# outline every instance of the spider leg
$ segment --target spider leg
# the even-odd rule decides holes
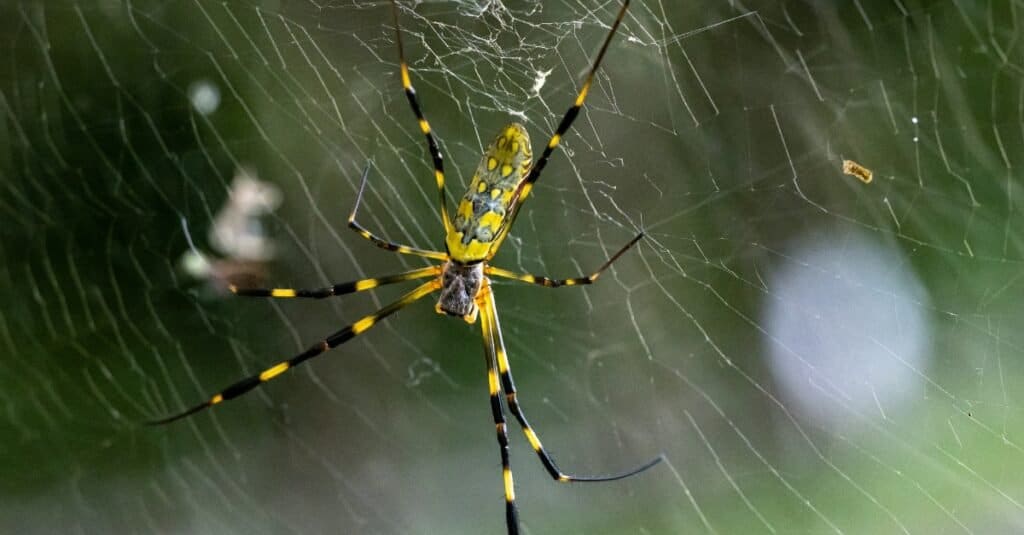
[[[547,277],[515,272],[488,265],[484,269],[485,274],[548,287],[586,285],[594,283],[602,273],[614,262],[637,243],[645,234],[640,233],[611,257],[591,275],[567,279],[552,279]]]
[[[347,294],[372,289],[384,285],[433,276],[439,276],[441,272],[440,266],[433,266],[388,276],[364,279],[337,284],[329,287],[314,289],[268,288],[240,288],[234,285],[229,286],[230,291],[235,295],[249,297],[300,298],[310,298],[319,299]]]
[[[595,74],[600,65],[612,39],[621,23],[630,4],[630,0],[624,0],[615,20],[584,80],[582,85],[572,106],[567,110],[539,158],[534,163],[526,177],[519,185],[513,196],[511,203],[511,212],[495,240],[500,243],[508,233],[518,215],[519,209],[530,193],[534,184],[539,178],[551,155],[575,120],[587,97]],[[488,260],[498,251],[495,249]]]
[[[595,74],[609,46],[611,41],[626,13],[630,0],[624,0],[619,12],[588,73],[574,103],[567,111],[563,117],[540,157],[534,164],[520,189],[520,198],[525,199],[533,183],[538,179],[552,152],[559,144],[563,135],[567,132],[576,118],[588,94]]]
[[[432,134],[431,129],[421,110],[415,90],[412,84],[407,63],[405,58],[401,32],[398,19],[398,11],[397,4],[391,0],[392,16],[395,29],[397,47],[399,55],[401,82],[408,101],[412,110],[416,117],[420,128],[426,139],[429,151],[434,167],[434,172],[439,193],[440,209],[440,215],[446,234],[452,232],[452,225],[448,214],[442,154]]]
[[[491,409],[496,428],[496,433],[501,455],[502,471],[506,509],[506,519],[507,531],[509,535],[518,534],[519,525],[517,508],[515,502],[514,483],[510,465],[508,437],[503,405],[500,396],[500,386],[498,378],[497,351],[493,325],[488,315],[484,313],[481,317],[481,327],[488,372],[488,383]]]
[[[485,320],[491,331],[495,348],[495,354],[507,405],[519,423],[530,445],[551,477],[558,482],[594,482],[618,480],[643,472],[663,460],[661,455],[635,468],[621,473],[604,476],[579,476],[567,474],[561,471],[544,448],[537,435],[530,426],[517,400],[517,394],[504,345],[499,321],[492,290],[486,285],[481,300],[483,309],[481,316]]]
[[[377,246],[384,249],[402,254],[414,255],[433,259],[443,261],[447,260],[447,255],[441,252],[421,249],[392,242],[375,235],[356,221],[356,216],[363,194],[367,180],[370,168],[368,163],[361,178],[361,183],[353,209],[348,219],[348,227],[364,238],[371,241]]]
[[[158,420],[146,422],[147,425],[157,425],[166,424],[181,419],[230,399],[236,398],[277,377],[286,371],[329,350],[338,346],[370,329],[379,321],[438,289],[440,285],[439,278],[425,283],[374,313],[366,316],[327,337],[298,355],[277,363],[256,374],[236,382],[218,392],[205,401],[180,413]]]

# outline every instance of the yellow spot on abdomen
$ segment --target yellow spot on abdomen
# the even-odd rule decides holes
[[[492,232],[500,227],[504,220],[504,216],[492,211],[488,211],[479,217],[477,223],[477,227],[485,227],[490,228]]]
[[[553,149],[554,148],[558,146],[560,142],[560,135],[554,135],[549,142],[548,147]]]
[[[274,289],[270,292],[272,297],[279,297],[286,298],[295,297],[296,293],[294,289]]]
[[[290,364],[287,362],[282,362],[260,373],[259,378],[261,381],[265,382],[270,380],[284,372],[290,368]]]
[[[218,404],[222,402],[224,398],[222,394],[216,394],[210,399],[209,403],[212,405]]]
[[[428,123],[425,119],[421,119],[420,121],[419,119],[419,125],[423,134],[429,134],[430,132],[430,127]]]
[[[467,244],[462,243],[463,232],[451,232],[446,239],[446,244],[452,257],[458,261],[467,262],[479,260],[485,258],[490,251],[492,243],[488,242],[481,242],[474,239]]]

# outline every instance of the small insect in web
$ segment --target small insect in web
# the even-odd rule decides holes
[[[322,339],[303,352],[230,385],[199,404],[177,414],[149,423],[167,424],[239,396],[297,366],[366,332],[381,320],[432,293],[439,292],[435,311],[475,323],[479,316],[484,346],[491,408],[500,449],[508,534],[518,533],[519,526],[509,454],[505,409],[511,411],[543,467],[556,482],[594,482],[618,480],[645,471],[662,460],[661,455],[632,470],[608,476],[577,476],[561,472],[529,424],[520,405],[502,335],[490,277],[499,277],[552,288],[594,283],[605,270],[643,237],[642,232],[622,247],[592,274],[566,280],[508,271],[488,264],[497,252],[550,157],[575,120],[586,99],[595,74],[629,6],[629,0],[624,1],[574,101],[551,136],[538,160],[534,163],[529,137],[524,127],[516,122],[504,127],[487,148],[452,218],[448,213],[442,155],[413,88],[403,48],[397,5],[391,2],[400,66],[401,84],[423,135],[433,164],[440,202],[440,218],[445,231],[445,252],[421,249],[391,242],[370,232],[355,220],[370,169],[367,165],[347,226],[385,250],[437,260],[440,264],[387,276],[358,280],[318,289],[262,288],[230,288],[235,295],[280,298],[324,298],[372,289],[379,286],[418,279],[431,279],[397,300]]]
[[[856,177],[866,184],[871,183],[873,179],[873,172],[868,168],[852,160],[843,160],[842,170],[844,174],[850,175]]]

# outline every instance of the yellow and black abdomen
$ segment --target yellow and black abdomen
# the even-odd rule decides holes
[[[470,263],[486,260],[494,254],[509,230],[516,192],[532,165],[532,153],[529,137],[524,127],[516,122],[505,127],[488,147],[480,162],[467,191],[462,198],[457,208],[451,230],[446,237],[446,243],[450,257],[457,262]],[[519,193],[519,201],[523,200],[527,191]]]

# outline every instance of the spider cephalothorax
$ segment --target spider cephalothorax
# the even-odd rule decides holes
[[[454,261],[449,261],[442,264],[441,287],[436,310],[441,313],[464,318],[468,323],[473,323],[477,317],[478,309],[475,301],[480,290],[484,277],[482,261],[472,264],[464,264]]]

